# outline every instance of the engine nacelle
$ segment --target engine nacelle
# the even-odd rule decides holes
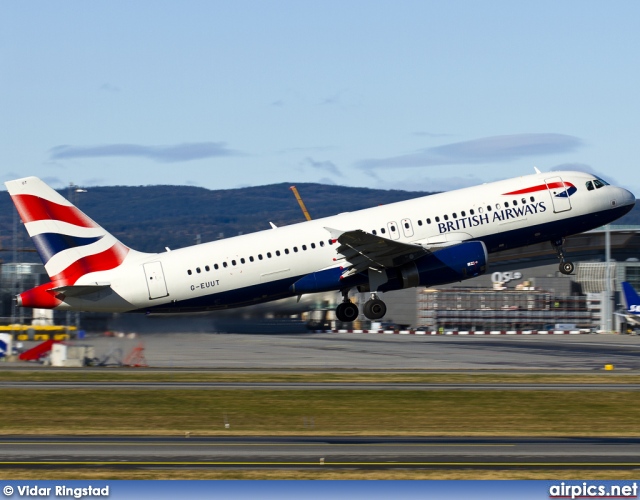
[[[437,250],[396,268],[386,269],[387,281],[377,290],[381,292],[419,286],[429,286],[440,285],[460,281],[484,274],[487,268],[487,252],[484,243],[477,241],[460,243]],[[367,291],[369,287],[369,279],[366,272],[361,273],[342,279],[342,268],[335,267],[304,276],[294,283],[290,288],[292,292],[298,295],[357,287],[362,291]]]
[[[482,241],[472,241],[464,242],[434,251],[416,260],[395,268],[387,270],[388,282],[379,287],[380,292],[419,286],[433,286],[466,280],[484,274],[487,268],[487,249]]]

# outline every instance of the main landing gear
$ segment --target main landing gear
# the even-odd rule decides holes
[[[371,299],[365,302],[363,310],[364,314],[368,319],[373,320],[377,320],[382,318],[386,313],[387,309],[385,303],[377,297],[377,294],[373,293],[371,295]]]
[[[575,268],[573,262],[565,260],[564,250],[563,247],[565,240],[566,239],[562,238],[551,242],[555,249],[558,257],[560,261],[559,269],[562,274],[568,275],[572,274]]]
[[[351,322],[357,319],[359,312],[358,307],[348,299],[348,290],[342,290],[343,301],[336,309],[336,316],[339,321],[344,322]],[[377,294],[373,293],[371,295],[371,299],[364,303],[363,312],[366,317],[371,320],[377,320],[383,318],[387,310],[385,303],[377,297]]]
[[[357,319],[359,312],[358,307],[354,304],[348,299],[348,295],[349,289],[341,290],[343,297],[343,302],[337,306],[336,311],[336,316],[339,321],[344,322],[351,322]]]

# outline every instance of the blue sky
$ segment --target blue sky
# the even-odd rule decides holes
[[[639,1],[403,1],[257,1],[13,1],[0,3],[0,181],[36,174],[59,188],[73,182],[81,186],[113,185],[186,184],[216,189],[284,182],[317,182],[366,187],[417,190],[445,190],[533,172],[534,165],[544,171],[566,168],[591,171],[640,194],[637,172],[640,71]]]

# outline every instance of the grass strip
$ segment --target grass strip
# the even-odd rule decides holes
[[[486,384],[493,383],[518,384],[640,384],[640,374],[634,373],[624,374],[608,372],[599,372],[591,374],[574,374],[570,373],[544,374],[458,373],[423,373],[417,372],[395,373],[329,372],[293,373],[270,371],[234,372],[216,371],[183,371],[175,370],[159,371],[106,369],[102,371],[81,369],[75,371],[51,369],[30,370],[0,370],[0,381],[61,382],[232,382],[293,383],[425,383]]]
[[[197,435],[436,435],[495,436],[499,435],[540,436],[636,436],[640,435],[640,398],[635,393],[611,391],[428,391],[324,390],[310,391],[288,390],[198,391],[154,390],[34,390],[4,389],[0,409],[0,433],[5,435],[28,434],[85,434],[182,435],[186,432]],[[231,425],[225,430],[225,421]]]

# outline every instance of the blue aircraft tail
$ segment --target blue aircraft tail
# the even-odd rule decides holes
[[[636,291],[633,287],[629,282],[622,282],[621,284],[624,293],[627,311],[632,314],[640,314],[640,297]]]

